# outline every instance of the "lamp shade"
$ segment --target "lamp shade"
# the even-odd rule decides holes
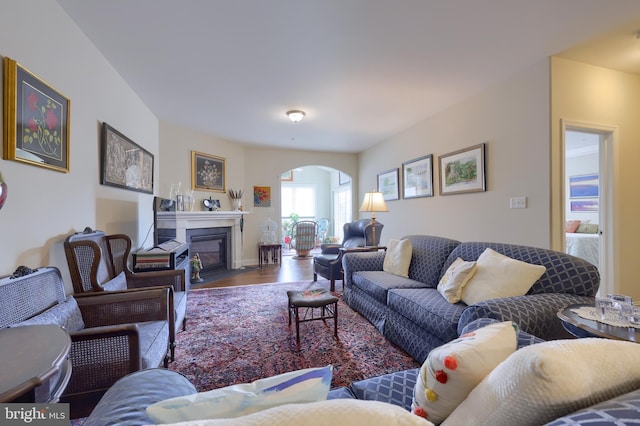
[[[382,192],[369,192],[365,193],[363,202],[360,208],[360,212],[387,212],[388,210]]]

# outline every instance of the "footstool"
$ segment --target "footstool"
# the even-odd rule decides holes
[[[318,320],[334,319],[334,336],[337,336],[338,309],[337,308],[338,298],[332,295],[328,290],[319,288],[302,291],[297,291],[293,290],[287,291],[288,301],[289,325],[291,325],[292,320],[292,316],[295,317],[296,329],[296,340],[298,347],[300,344],[300,340],[299,323],[304,322]],[[300,308],[305,308],[302,318]],[[320,309],[319,315],[316,315],[316,309]]]

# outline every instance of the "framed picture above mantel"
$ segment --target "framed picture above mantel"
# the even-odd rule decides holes
[[[191,176],[192,189],[197,190],[201,190],[226,193],[226,183],[225,172],[226,174],[225,158],[220,157],[196,151],[192,151],[192,178]]]

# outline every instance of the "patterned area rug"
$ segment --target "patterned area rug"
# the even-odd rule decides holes
[[[332,364],[334,368],[332,387],[346,386],[353,381],[419,366],[409,355],[388,341],[365,319],[351,309],[340,299],[338,307],[338,341],[333,335],[333,320],[300,323],[301,342],[299,351],[296,344],[295,323],[288,327],[287,290],[303,290],[320,287],[329,288],[329,281],[323,280],[318,282],[281,283],[194,290],[189,293],[187,330],[179,333],[177,337],[176,360],[168,367],[184,374],[192,381],[199,391],[205,391],[238,383],[243,383],[293,370]]]

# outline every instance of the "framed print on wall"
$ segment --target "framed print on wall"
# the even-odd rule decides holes
[[[485,143],[483,143],[446,154],[439,157],[440,189],[440,194],[445,195],[486,191],[485,164]]]
[[[383,193],[384,201],[391,200],[399,200],[399,169],[395,168],[378,174],[377,177],[377,183],[378,191]]]
[[[226,192],[225,186],[226,182],[225,173],[226,173],[225,158],[215,156],[195,151],[192,151],[192,189],[197,190],[204,190],[216,192]]]
[[[569,184],[570,198],[590,198],[599,196],[599,176],[596,172],[591,174],[569,176]]]
[[[253,186],[254,192],[254,207],[271,207],[271,190],[270,186]]]
[[[430,154],[402,163],[402,168],[403,182],[402,186],[403,190],[403,198],[433,197],[433,156]]]
[[[69,171],[69,160],[70,100],[47,83],[23,67],[14,60],[4,57],[4,143],[3,158],[47,168],[65,173]]]
[[[152,154],[106,123],[102,123],[101,155],[101,184],[144,193],[153,194],[153,176],[154,158]]]

